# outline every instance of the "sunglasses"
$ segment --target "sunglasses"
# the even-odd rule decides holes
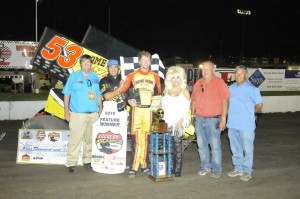
[[[90,87],[92,86],[92,84],[91,80],[87,79],[87,86]]]

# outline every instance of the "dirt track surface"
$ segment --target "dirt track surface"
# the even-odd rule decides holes
[[[16,164],[16,156],[18,135],[18,129],[22,126],[22,121],[0,121],[0,132],[4,130],[7,134],[0,142],[0,199],[19,198],[42,199],[83,198],[88,199],[92,198],[119,199],[127,198],[142,199],[172,199],[209,198],[236,199],[240,198],[247,199],[261,198],[280,199],[285,198],[292,199],[300,198],[300,112],[294,113],[273,113],[263,114],[259,119],[259,123],[256,131],[253,178],[248,182],[241,181],[237,178],[231,178],[226,175],[232,169],[231,160],[231,155],[226,132],[222,134],[223,170],[222,176],[218,179],[214,179],[209,176],[198,176],[197,172],[199,169],[199,158],[196,144],[192,144],[184,153],[184,157],[182,177],[177,178],[173,181],[159,182],[154,182],[145,175],[138,173],[135,179],[128,179],[127,175],[128,169],[125,173],[112,175],[93,172],[87,172],[79,165],[77,174],[69,174],[63,165],[48,165]]]

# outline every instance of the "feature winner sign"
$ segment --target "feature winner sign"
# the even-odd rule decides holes
[[[97,122],[94,123],[93,128],[93,139],[92,152],[91,165],[94,171],[101,173],[114,174],[123,173],[125,169],[126,165],[127,134],[127,111],[125,110],[118,113],[117,107],[117,103],[112,101],[105,101],[103,105],[103,110],[100,117]]]

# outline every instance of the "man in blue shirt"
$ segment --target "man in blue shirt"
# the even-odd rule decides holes
[[[230,94],[228,116],[227,126],[228,130],[228,134],[232,156],[232,161],[234,169],[228,173],[228,177],[233,177],[240,176],[240,180],[247,181],[251,179],[253,160],[254,142],[256,125],[255,124],[255,113],[261,111],[263,106],[262,99],[259,89],[252,84],[247,79],[247,68],[241,65],[236,67],[235,72],[236,83],[232,84],[229,88]]]
[[[62,92],[64,95],[64,113],[65,119],[69,122],[70,134],[68,145],[66,160],[66,166],[71,174],[72,173],[76,172],[75,166],[78,161],[78,157],[81,146],[83,141],[83,151],[82,160],[84,167],[88,170],[92,170],[91,163],[92,143],[93,125],[98,119],[101,113],[102,109],[102,103],[101,92],[99,86],[99,82],[100,80],[97,74],[91,71],[92,59],[91,55],[84,55],[80,57],[80,62],[81,70],[71,73],[64,88]]]

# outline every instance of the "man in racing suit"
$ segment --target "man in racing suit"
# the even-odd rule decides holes
[[[149,174],[150,170],[148,166],[148,141],[150,133],[150,129],[152,125],[152,112],[150,111],[151,99],[152,95],[154,95],[155,88],[160,95],[162,91],[159,76],[155,73],[150,70],[151,60],[151,54],[146,51],[141,51],[138,56],[138,60],[140,68],[137,70],[129,74],[128,75],[124,83],[124,86],[120,93],[124,93],[131,87],[139,92],[140,100],[136,100],[129,97],[128,103],[131,105],[132,109],[131,127],[132,141],[132,147],[133,151],[132,156],[131,169],[128,175],[129,178],[134,178],[141,164],[141,171],[144,173]],[[138,104],[137,101],[141,101]]]

